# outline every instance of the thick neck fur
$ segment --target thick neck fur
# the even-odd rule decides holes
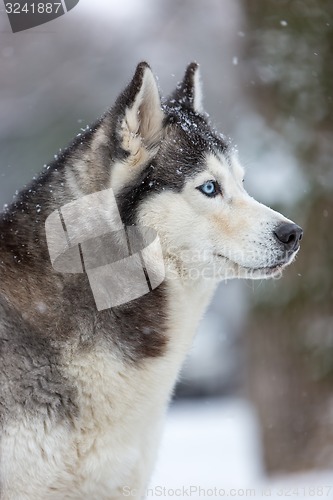
[[[22,317],[22,321],[37,333],[55,341],[71,341],[78,347],[91,347],[97,342],[106,342],[118,350],[130,361],[162,355],[167,348],[171,336],[180,337],[181,341],[177,348],[182,352],[181,344],[188,346],[207,301],[202,297],[210,296],[211,286],[204,283],[193,286],[193,281],[188,282],[182,275],[176,280],[177,270],[174,262],[169,262],[167,268],[173,270],[171,279],[167,277],[162,285],[148,294],[132,302],[116,308],[99,312],[96,308],[86,274],[66,274],[56,273],[52,268],[46,244],[44,227],[46,218],[55,208],[71,201],[81,192],[78,170],[65,168],[60,162],[47,170],[19,195],[18,199],[5,211],[0,222],[0,290],[6,300]],[[104,182],[97,187],[107,187],[108,179],[105,175]],[[72,182],[68,183],[68,175],[77,176],[71,178]]]
[[[0,401],[6,410],[4,418],[9,422],[16,422],[18,409],[24,407],[25,415],[37,416],[36,424],[40,438],[56,443],[42,462],[39,457],[41,453],[39,447],[26,451],[25,443],[31,439],[31,430],[24,425],[14,432],[20,444],[19,451],[14,447],[16,455],[7,461],[9,469],[15,471],[18,462],[25,474],[19,482],[14,481],[16,497],[28,490],[30,498],[45,499],[49,481],[56,497],[76,498],[79,489],[82,498],[92,498],[98,490],[98,498],[117,498],[118,489],[126,485],[143,492],[154,460],[164,413],[182,363],[190,345],[198,323],[214,288],[207,282],[194,283],[181,273],[174,261],[166,259],[166,279],[158,288],[131,303],[109,310],[97,311],[85,274],[70,275],[55,273],[51,266],[46,248],[43,217],[36,225],[35,216],[30,209],[21,214],[16,207],[5,214],[0,224],[1,239],[0,296],[1,338],[11,338],[14,352],[24,360],[24,368],[13,377],[15,400]],[[49,375],[43,364],[52,366],[51,386],[34,385],[37,370],[43,369],[42,380]],[[58,428],[56,424],[65,420],[66,425],[59,441],[55,436]],[[22,377],[23,386],[32,387],[34,392],[27,395],[20,383]],[[33,480],[37,462],[41,479]],[[51,481],[56,472],[62,480]],[[25,458],[29,452],[31,459],[27,467]],[[25,207],[32,209],[34,203],[29,202]],[[46,424],[40,424],[41,415],[45,418]],[[6,359],[2,359],[3,367],[6,372]],[[36,366],[36,359],[43,367]],[[14,369],[10,365],[8,374]]]

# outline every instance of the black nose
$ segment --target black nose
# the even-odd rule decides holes
[[[302,228],[297,225],[293,223],[283,223],[276,228],[274,232],[277,239],[285,246],[286,250],[292,251],[297,249],[298,246],[303,234]]]

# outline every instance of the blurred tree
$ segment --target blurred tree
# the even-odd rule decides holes
[[[305,233],[297,262],[285,274],[281,282],[263,284],[256,292],[256,298],[247,336],[248,366],[248,386],[250,395],[257,406],[262,425],[266,463],[268,471],[293,471],[308,468],[333,466],[333,232],[333,170],[332,166],[333,148],[333,67],[331,63],[333,44],[333,3],[328,1],[309,0],[305,2],[298,0],[242,0],[247,20],[247,63],[245,70],[248,93],[269,126],[279,132],[291,145],[308,181],[308,187],[300,203],[295,206],[290,216],[302,223]]]

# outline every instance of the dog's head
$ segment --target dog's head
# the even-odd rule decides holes
[[[244,171],[230,142],[212,128],[202,108],[202,104],[198,65],[193,63],[188,66],[184,78],[170,98],[161,102],[155,79],[147,63],[140,63],[132,81],[118,99],[110,115],[112,119],[109,125],[116,159],[111,168],[111,186],[115,191],[123,222],[153,227],[159,234],[165,257],[177,260],[183,268],[194,266],[220,279],[233,277],[252,278],[266,278],[274,276],[293,260],[298,251],[302,229],[279,213],[256,201],[246,192],[243,185]]]

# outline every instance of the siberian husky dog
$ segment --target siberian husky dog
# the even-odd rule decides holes
[[[2,213],[0,224],[0,466],[1,500],[96,499],[144,498],[155,459],[166,409],[182,363],[192,341],[198,323],[219,281],[234,278],[266,279],[279,275],[298,253],[302,229],[280,214],[254,200],[243,188],[244,171],[231,144],[211,127],[203,107],[197,63],[189,64],[183,80],[169,98],[161,101],[155,79],[148,64],[143,62],[138,65],[134,76],[111,110],[72,142]],[[150,286],[148,291],[110,307],[97,308],[88,272],[62,272],[53,265],[46,228],[52,214],[95,193],[102,193],[107,207],[107,194],[114,196],[123,226],[149,228],[157,234],[156,262],[161,255],[165,273],[157,286]],[[82,230],[90,212],[83,209],[76,214]],[[142,260],[143,273],[147,277],[147,268]],[[66,226],[62,219],[57,227]]]

